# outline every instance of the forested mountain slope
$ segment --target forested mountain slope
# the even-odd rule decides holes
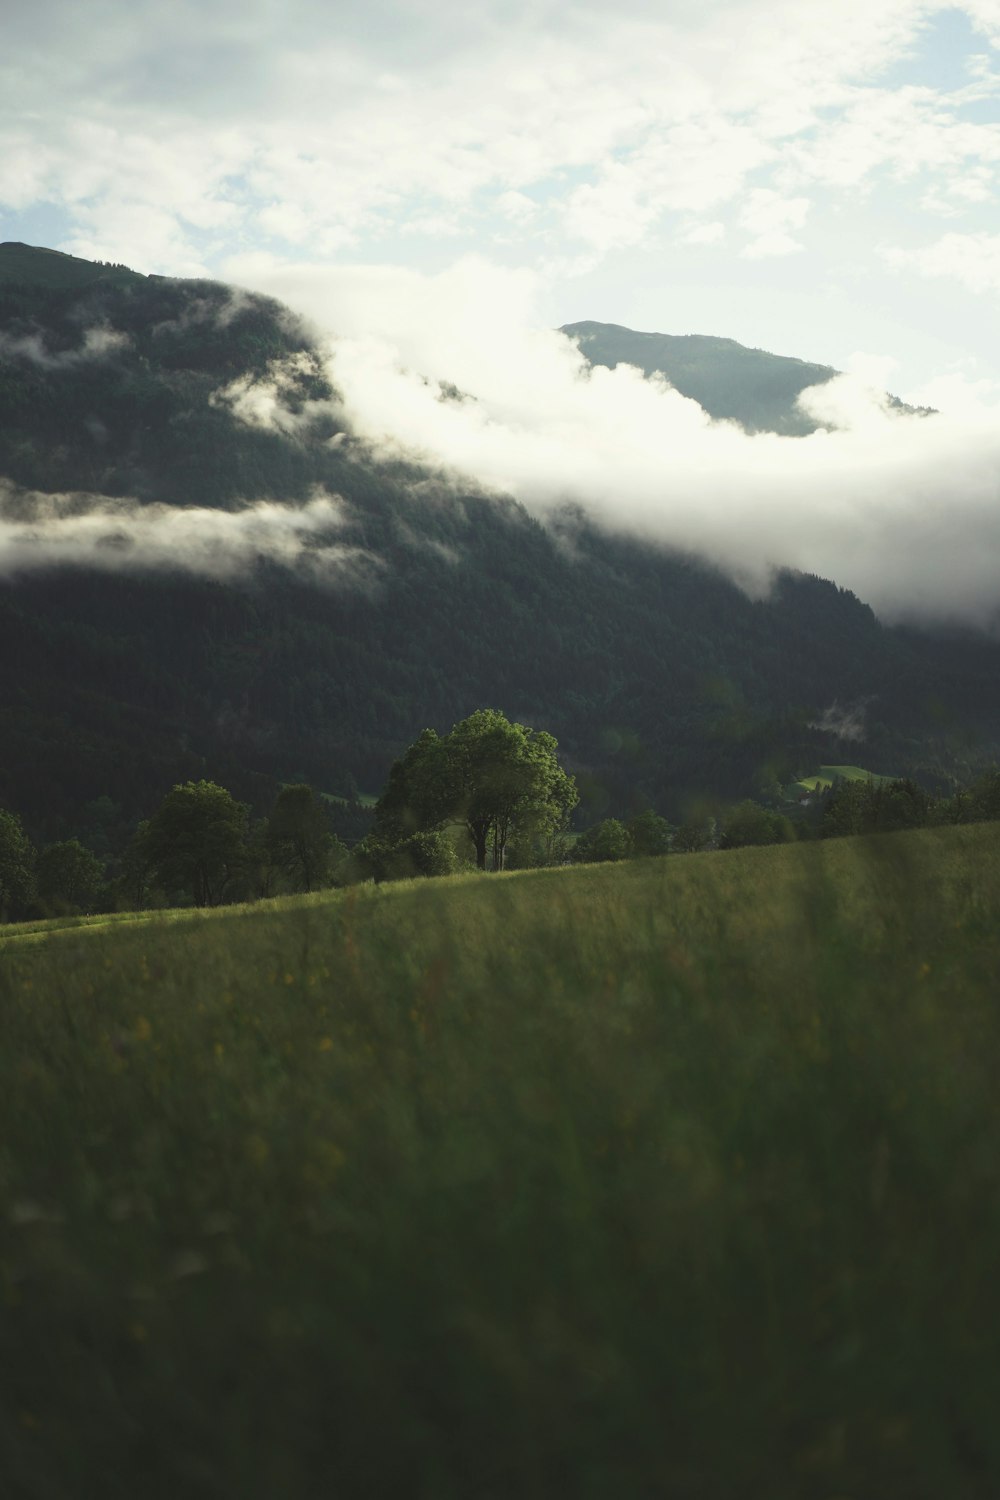
[[[378,790],[392,760],[425,724],[443,729],[483,704],[554,732],[593,812],[647,800],[675,815],[700,793],[737,796],[843,754],[833,731],[808,727],[854,709],[865,725],[864,763],[885,771],[956,775],[993,756],[1000,741],[999,648],[983,639],[923,636],[885,627],[851,594],[817,578],[781,575],[771,599],[756,602],[699,561],[593,532],[572,514],[546,530],[515,503],[462,493],[420,469],[378,464],[349,433],[309,335],[279,304],[207,282],[149,278],[20,246],[0,247],[0,803],[21,812],[38,836],[55,837],[79,827],[79,808],[105,794],[130,818],[147,812],[174,780],[206,774],[261,805],[280,781],[302,774],[326,791]],[[242,527],[238,565],[206,528],[184,529],[195,507]],[[299,513],[312,517],[295,548],[275,559],[273,541]],[[58,539],[84,518],[91,525],[85,566]],[[246,402],[267,391],[273,407],[269,422],[248,420]],[[144,550],[168,526],[185,546]],[[248,506],[285,506],[268,521]]]

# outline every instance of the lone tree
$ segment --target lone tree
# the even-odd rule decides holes
[[[425,730],[392,768],[386,789],[376,807],[376,836],[389,843],[400,842],[411,835],[453,823],[464,823],[474,846],[479,869],[503,870],[508,840],[515,829],[529,826],[542,835],[562,826],[578,799],[575,782],[557,763],[557,742],[550,734],[511,722],[496,709],[481,709],[456,725],[447,736],[439,737],[434,730]]]
[[[227,886],[243,864],[248,809],[218,784],[203,780],[176,785],[149,821],[144,841],[151,867],[159,883],[167,890],[189,890],[197,906],[212,906],[222,902]]]

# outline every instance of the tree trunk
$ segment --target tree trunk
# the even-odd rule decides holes
[[[473,824],[469,824],[469,828],[475,845],[477,866],[481,870],[485,870],[487,866],[487,842],[489,826],[488,822],[477,822]]]

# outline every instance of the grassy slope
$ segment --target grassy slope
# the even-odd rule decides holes
[[[984,827],[358,891],[10,942],[0,957],[0,1450],[8,1497],[126,1497],[505,1496],[987,1497],[1000,1487],[1000,1192],[1000,1013],[1000,828]]]
[[[825,764],[818,767],[818,772],[804,776],[797,781],[789,784],[785,789],[785,796],[796,797],[803,792],[815,790],[818,786],[824,789],[829,788],[837,778],[852,781],[856,780],[881,782],[893,779],[887,776],[874,773],[858,766]]]

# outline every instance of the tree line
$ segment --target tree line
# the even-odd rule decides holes
[[[586,831],[573,843],[571,858],[589,862],[612,861],[649,854],[694,852],[791,842],[798,840],[890,832],[912,828],[1000,820],[1000,769],[994,767],[981,775],[970,787],[958,790],[951,796],[936,796],[910,778],[836,778],[828,787],[814,791],[806,806],[786,805],[788,810],[747,799],[733,806],[696,812],[676,828],[648,810],[627,823],[607,817]]]
[[[628,819],[607,817],[575,833],[569,821],[580,800],[576,782],[560,765],[555,737],[507,719],[498,709],[480,709],[442,735],[427,728],[392,766],[369,831],[349,848],[331,828],[331,801],[305,782],[282,786],[267,816],[258,819],[224,787],[206,779],[177,783],[133,834],[111,879],[101,856],[77,837],[34,848],[17,814],[0,809],[0,921],[188,904],[204,907],[354,883],[447,874],[466,868],[490,871],[554,864],[601,862],[869,833],[943,824],[1000,820],[1000,769],[994,768],[951,797],[936,797],[911,779],[839,780],[788,811],[749,800],[721,810],[697,812],[677,825],[647,806]]]
[[[327,884],[349,851],[332,832],[322,796],[306,784],[283,787],[268,817],[253,821],[248,804],[237,801],[227,789],[209,780],[174,785],[150,819],[141,821],[117,864],[116,874],[109,878],[107,862],[76,838],[60,841],[35,851],[17,815],[0,809],[0,921],[183,904],[206,907],[232,901],[317,889]]]

